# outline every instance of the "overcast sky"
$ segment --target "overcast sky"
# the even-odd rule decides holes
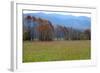
[[[45,11],[29,11],[26,10],[22,12],[26,14],[29,13],[40,13],[40,12],[48,14],[52,14],[52,13],[65,15],[69,15],[80,16],[84,16],[91,17],[91,14],[87,13],[81,13],[77,12],[79,13],[74,12],[76,13],[72,12],[73,13],[69,12],[54,12],[50,11],[52,12],[48,11],[49,12]]]

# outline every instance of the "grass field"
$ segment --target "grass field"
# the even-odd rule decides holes
[[[45,42],[36,41],[32,42],[28,41],[24,41],[23,44],[23,62],[37,62],[50,61],[54,61],[69,60],[81,60],[90,59],[91,57],[90,41],[88,40],[82,40],[78,41],[50,41],[52,42],[48,41],[50,42],[43,41]]]

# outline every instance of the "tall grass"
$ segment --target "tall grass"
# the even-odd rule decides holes
[[[40,62],[47,61],[54,61],[69,60],[81,60],[90,59],[91,57],[90,41],[88,40],[80,40],[78,41],[50,41],[52,42],[48,41],[50,42],[42,41],[44,42],[38,41],[34,41],[32,42],[28,41],[24,41],[23,44],[23,62],[38,62],[42,61]]]

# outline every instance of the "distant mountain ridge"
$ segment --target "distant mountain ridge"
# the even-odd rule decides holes
[[[67,15],[58,14],[54,13],[48,14],[40,12],[38,13],[30,13],[24,14],[24,16],[31,15],[29,16],[34,16],[40,18],[49,20],[53,25],[62,25],[68,27],[70,27],[78,29],[85,29],[90,28],[91,24],[91,18],[86,16],[81,16]]]

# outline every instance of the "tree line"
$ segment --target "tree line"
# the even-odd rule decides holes
[[[86,29],[81,31],[82,30],[75,29],[72,27],[67,27],[63,25],[55,25],[53,24],[48,20],[42,18],[38,18],[33,16],[28,15],[28,16],[23,17],[23,40],[28,40],[35,41],[33,40],[46,41],[61,40],[90,40],[91,38],[91,30],[90,29]]]

